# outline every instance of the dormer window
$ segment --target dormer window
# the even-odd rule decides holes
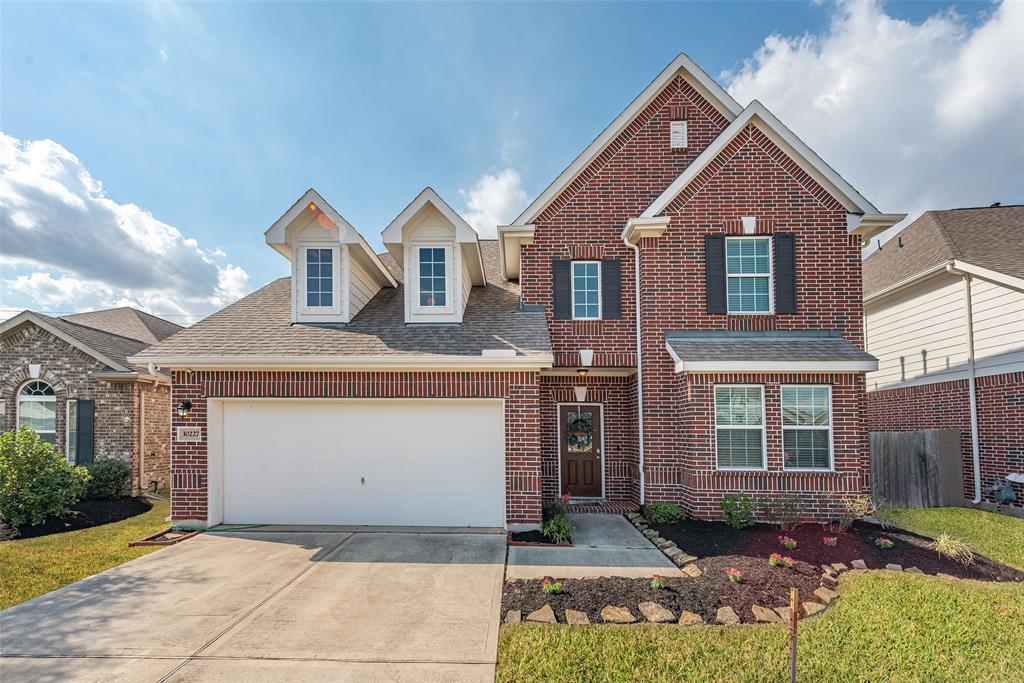
[[[300,259],[298,264],[303,271],[297,280],[304,291],[299,292],[299,300],[304,304],[302,312],[310,314],[341,314],[341,294],[340,290],[341,276],[340,270],[341,262],[341,245],[312,245],[310,246],[300,246],[299,252]]]
[[[418,247],[418,281],[419,291],[418,295],[419,307],[423,309],[434,309],[443,310],[447,308],[449,299],[449,273],[447,265],[449,260],[447,253],[450,248],[441,246]]]

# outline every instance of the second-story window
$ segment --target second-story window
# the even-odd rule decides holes
[[[334,254],[332,248],[306,248],[306,305],[311,308],[334,307],[334,285],[333,260]]]
[[[442,247],[420,247],[419,252],[419,306],[427,308],[438,307],[445,307],[447,303],[446,249]]]
[[[771,258],[771,237],[728,237],[726,243],[727,308],[729,313],[746,313],[763,314],[772,313]]]
[[[572,301],[573,319],[588,320],[601,319],[600,282],[600,261],[573,261],[572,266]]]

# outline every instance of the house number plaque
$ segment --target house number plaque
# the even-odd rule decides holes
[[[177,426],[176,439],[178,442],[197,443],[202,441],[202,429],[198,427]]]

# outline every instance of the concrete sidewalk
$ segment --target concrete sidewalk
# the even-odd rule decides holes
[[[506,573],[506,579],[610,577],[643,578],[657,573],[665,577],[682,577],[681,570],[623,517],[616,514],[569,514],[568,518],[576,528],[572,548],[509,546]]]

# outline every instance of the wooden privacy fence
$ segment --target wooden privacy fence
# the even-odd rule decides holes
[[[964,505],[963,461],[960,431],[954,429],[901,432],[870,432],[871,479],[873,495],[883,499],[893,507],[920,508]]]

